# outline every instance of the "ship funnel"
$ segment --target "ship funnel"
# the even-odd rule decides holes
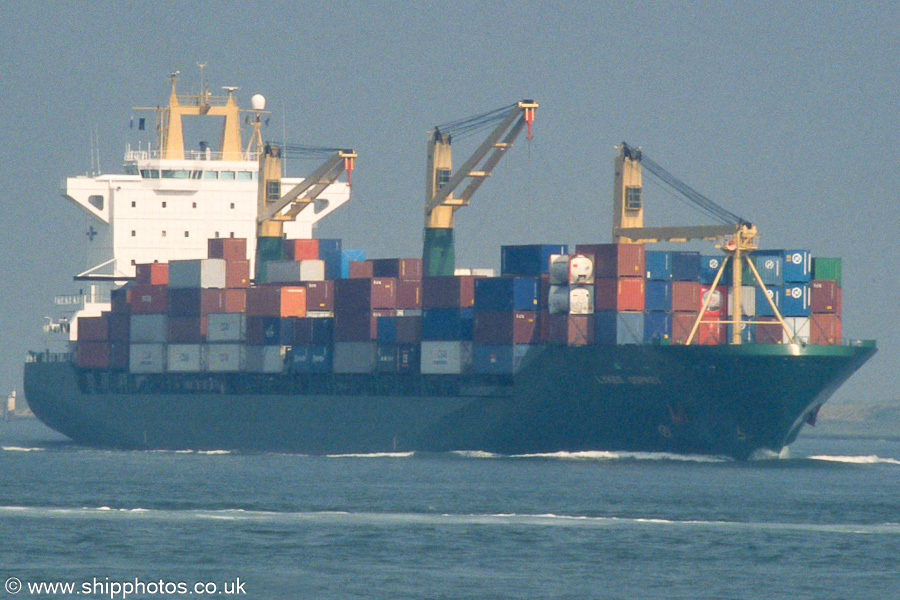
[[[259,94],[254,94],[251,99],[251,106],[254,111],[261,111],[265,110],[266,99],[263,95]]]

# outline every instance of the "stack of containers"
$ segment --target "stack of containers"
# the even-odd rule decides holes
[[[396,282],[395,314],[376,317],[376,346],[377,371],[388,373],[399,373],[403,374],[418,373],[420,369],[420,348],[422,301],[422,260],[418,258],[386,258],[367,261],[363,264],[370,263],[372,276],[376,278],[390,278]]]
[[[474,321],[474,311],[475,283],[478,277],[471,275],[424,277],[422,281],[422,308],[420,337],[421,341],[421,372],[425,374],[456,374],[469,371],[472,361],[472,340]]]
[[[339,279],[334,282],[334,346],[333,367],[334,373],[374,373],[378,364],[377,345],[377,325],[379,317],[396,316],[397,294],[397,279],[392,277],[369,277],[365,278]]]
[[[76,363],[78,367],[88,369],[112,369],[119,370],[128,368],[129,346],[129,315],[115,312],[103,312],[101,316],[91,317],[80,317],[77,321],[77,332]]]
[[[672,340],[678,343],[686,342],[696,321],[703,303],[703,298],[700,288],[701,259],[699,252],[683,251],[671,251],[670,256],[672,271]],[[701,343],[701,337],[699,328],[691,343]]]
[[[541,291],[542,307],[540,322],[541,326],[541,340],[563,345],[585,345],[594,343],[594,261],[593,256],[582,254],[551,255],[549,273],[542,277],[542,286],[547,287]]]
[[[842,266],[840,258],[814,258],[812,262],[812,277],[810,293],[810,344],[841,344],[841,306]]]
[[[646,280],[646,252],[643,244],[581,244],[576,246],[576,253],[592,256],[594,260],[594,342],[598,344],[644,344],[644,335]]]
[[[647,251],[645,257],[645,271],[646,275],[645,292],[644,337],[645,342],[668,339],[672,336],[672,274],[671,253],[666,251]]]

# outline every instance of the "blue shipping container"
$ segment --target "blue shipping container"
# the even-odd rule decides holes
[[[756,316],[776,316],[772,308],[761,289],[757,288],[755,296],[755,304]],[[778,286],[767,286],[766,289],[769,297],[773,299],[775,305],[780,312],[782,309],[782,303],[783,289]]]
[[[325,262],[325,279],[332,280],[341,278],[342,268],[342,251],[341,249],[342,243],[341,239],[319,239],[319,258]]]
[[[755,343],[755,325],[752,323],[741,322],[741,339],[742,343],[749,344]],[[730,323],[726,326],[727,336],[726,343],[731,343],[731,341],[735,325]]]
[[[472,340],[474,316],[474,308],[432,308],[423,310],[421,324],[421,339],[427,341],[461,341]]]
[[[529,310],[534,311],[539,310],[540,288],[540,279],[536,277],[494,277],[492,278],[477,278],[474,283],[474,305],[476,310],[483,311],[496,311]]]
[[[700,256],[699,252],[685,251],[671,251],[672,279],[678,281],[699,281],[701,266]]]
[[[292,347],[290,363],[292,372],[299,373],[330,373],[332,369],[332,350],[330,345],[301,345]]]
[[[810,251],[799,249],[784,251],[784,260],[783,279],[785,283],[807,283],[811,281],[812,269],[812,259]]]
[[[539,348],[539,346],[528,344],[517,344],[513,345],[473,345],[473,371],[481,374],[514,374],[520,369],[528,353]]]
[[[644,318],[643,340],[645,343],[660,339],[667,339],[671,337],[672,324],[670,312],[645,312]]]
[[[699,280],[701,284],[711,285],[723,263],[725,257],[722,255],[713,256],[701,255],[700,277]],[[723,271],[719,281],[719,285],[730,285],[731,281],[732,265],[729,263]]]
[[[549,259],[552,254],[568,254],[567,245],[553,244],[540,245],[540,244],[529,245],[501,246],[501,275],[510,275],[535,276],[549,272]]]
[[[658,280],[667,281],[672,279],[672,275],[671,252],[665,251],[646,251],[645,258],[646,278],[649,280]]]
[[[672,311],[672,283],[669,281],[649,280],[645,282],[644,311]]]
[[[804,317],[810,315],[810,284],[789,284],[785,285],[782,291],[781,302],[779,309],[784,317]]]
[[[341,278],[349,278],[349,263],[352,261],[365,261],[365,251],[360,249],[342,249],[341,254]]]
[[[608,311],[595,312],[595,343],[607,345],[622,344],[642,344],[644,340],[644,313],[640,312]]]
[[[761,278],[763,283],[767,286],[779,286],[784,284],[784,275],[783,271],[784,263],[784,250],[759,250],[751,253],[751,260]],[[743,273],[744,285],[756,285],[757,283],[750,269],[745,266]]]

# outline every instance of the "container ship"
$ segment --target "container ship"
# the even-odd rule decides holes
[[[345,248],[340,239],[316,239],[315,223],[348,200],[354,151],[326,149],[322,165],[304,178],[282,178],[283,162],[297,147],[262,142],[263,97],[253,96],[251,139],[244,150],[234,88],[217,100],[202,86],[197,96],[179,97],[174,75],[169,105],[158,110],[157,140],[145,149],[126,150],[125,175],[68,178],[64,195],[95,217],[87,236],[94,264],[75,279],[90,291],[57,298],[58,315],[44,328],[58,345],[29,355],[24,368],[25,395],[36,417],[79,444],[111,448],[279,451],[318,454],[473,451],[518,455],[601,450],[717,455],[741,460],[789,446],[829,397],[877,351],[874,341],[841,338],[842,264],[840,258],[814,257],[805,249],[760,249],[755,226],[711,202],[627,143],[617,147],[611,243],[500,245],[501,270],[456,268],[453,220],[527,126],[529,138],[537,104],[529,100],[436,128],[428,136],[423,250],[412,257],[366,259],[364,249]],[[645,170],[721,223],[675,227],[644,227],[642,176]],[[181,115],[225,116],[219,148],[184,151]],[[488,130],[483,143],[458,170],[452,169],[451,136],[458,131]],[[711,252],[652,250],[653,243],[709,239]]]

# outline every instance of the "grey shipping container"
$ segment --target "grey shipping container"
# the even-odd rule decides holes
[[[133,343],[166,343],[168,336],[168,317],[164,314],[135,314],[131,316],[130,331],[130,341]]]
[[[183,289],[198,288],[227,288],[225,273],[225,260],[220,258],[205,258],[192,260],[169,260],[169,287],[174,289],[179,288]]]
[[[461,374],[469,371],[472,364],[473,351],[472,342],[468,341],[423,341],[421,345],[421,373],[426,374]]]
[[[334,342],[333,371],[337,373],[358,373],[362,374],[375,372],[377,362],[377,344],[373,341],[352,341],[348,342]]]
[[[129,351],[129,369],[131,373],[145,374],[150,373],[163,373],[166,368],[166,360],[167,356],[166,345],[162,343],[131,343]]]
[[[207,317],[207,341],[212,343],[223,342],[236,342],[245,341],[246,331],[246,315],[242,313],[210,313]]]
[[[240,343],[218,343],[207,345],[206,349],[207,361],[207,370],[211,372],[239,372],[245,370],[245,346]]]
[[[167,354],[167,372],[200,372],[205,370],[205,352],[204,345],[198,344],[169,344]]]

